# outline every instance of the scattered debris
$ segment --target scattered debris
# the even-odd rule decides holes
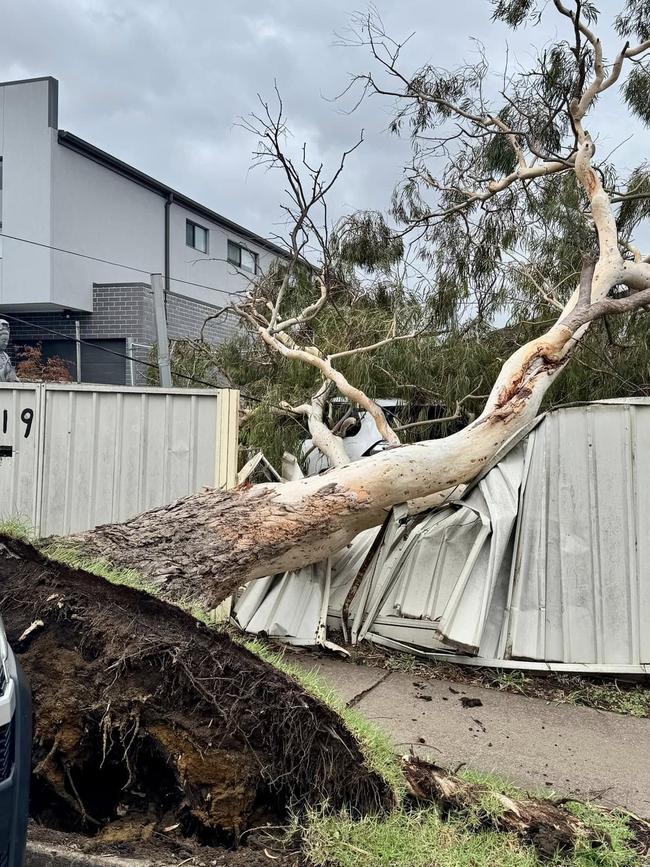
[[[461,704],[464,709],[470,708],[479,707],[483,706],[481,699],[472,697],[462,696],[459,700]]]
[[[29,627],[24,630],[17,640],[18,644],[22,644],[26,638],[36,630],[44,626],[44,622],[40,619],[34,621]]]
[[[542,855],[551,857],[560,852],[571,852],[579,841],[589,841],[594,848],[606,844],[579,819],[562,807],[548,800],[532,798],[514,799],[476,783],[471,783],[440,767],[413,755],[403,758],[403,768],[412,796],[418,800],[434,802],[447,816],[457,814],[465,816],[469,822],[474,822],[477,826],[513,833],[531,843]],[[479,804],[493,803],[494,809],[477,809]]]

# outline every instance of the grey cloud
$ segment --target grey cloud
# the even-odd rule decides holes
[[[362,126],[365,130],[366,143],[350,159],[348,169],[331,203],[333,216],[360,207],[386,208],[406,152],[406,144],[385,132],[390,118],[390,103],[374,98],[350,116],[331,98],[345,87],[352,73],[367,70],[371,63],[364,51],[336,46],[335,34],[345,30],[357,5],[353,0],[334,0],[318,4],[291,0],[231,2],[200,0],[26,0],[4,6],[0,51],[1,79],[51,74],[61,79],[59,124],[266,236],[280,228],[282,184],[279,175],[249,168],[254,141],[237,124],[239,118],[256,108],[258,92],[271,99],[277,78],[296,143],[305,137],[313,155],[334,166],[342,149],[354,142]],[[491,24],[488,0],[458,0],[454,3],[382,0],[377,4],[389,31],[401,36],[417,31],[403,57],[411,69],[426,61],[450,67],[477,54],[469,35],[483,39],[489,58],[501,65],[507,38],[513,55],[531,52],[531,34],[517,35]],[[623,139],[617,93],[608,94],[608,115],[597,127],[608,149]],[[618,152],[625,165],[637,164],[643,142],[637,135]],[[550,38],[555,31],[540,29],[534,42]]]

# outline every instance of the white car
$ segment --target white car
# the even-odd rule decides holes
[[[32,727],[31,718],[31,695],[22,671],[9,646],[3,624],[0,618],[0,867],[22,867],[24,862],[28,814]]]

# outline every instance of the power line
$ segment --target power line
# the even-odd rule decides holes
[[[63,253],[103,264],[121,268],[150,276],[153,272],[133,266],[81,253],[81,252],[58,247],[44,243],[0,232],[0,237],[2,237],[50,250]],[[168,279],[174,282],[219,293],[230,296],[237,296],[241,292],[236,292],[218,289],[216,287],[187,280],[169,275]]]
[[[0,317],[9,319],[27,326],[62,338],[81,345],[86,345],[115,356],[153,369],[158,370],[158,365],[128,355],[64,333],[1,311]],[[0,237],[4,237],[12,240],[94,261],[100,263],[122,268],[144,274],[150,277],[152,272],[132,266],[66,249],[5,233],[0,231]],[[241,293],[217,289],[215,287],[170,276],[169,280],[194,287],[201,288],[231,296],[236,296]],[[172,375],[193,383],[212,388],[219,388],[218,384],[200,379],[172,369]],[[243,397],[259,404],[263,404],[263,400],[238,389]],[[283,408],[275,404],[268,404],[274,408],[284,412]],[[217,313],[221,313],[227,308],[221,308]]]
[[[158,370],[158,365],[150,362],[135,358],[124,353],[104,347],[83,339],[74,337],[63,332],[40,325],[21,318],[12,314],[8,314],[2,311],[0,317],[12,320],[19,323],[82,345],[88,346],[118,357],[153,369]],[[173,375],[191,382],[212,388],[220,388],[219,385],[213,382],[209,382],[176,370],[172,370]],[[244,397],[253,401],[262,403],[262,400],[246,393],[240,391]]]
[[[158,365],[96,344],[81,338],[73,337],[63,332],[30,322],[12,314],[7,314],[3,310],[0,314],[0,318],[6,318],[79,344],[88,346],[129,361],[154,369],[158,372]],[[172,375],[193,383],[212,388],[222,388],[217,383],[209,382],[172,369]],[[261,399],[245,392],[238,387],[241,396],[248,400],[260,404],[266,402]],[[285,414],[285,409],[276,404],[267,404]],[[296,419],[306,432],[310,433],[307,427]]]

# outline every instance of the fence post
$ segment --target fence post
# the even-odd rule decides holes
[[[227,489],[235,487],[237,476],[239,429],[239,410],[240,392],[235,389],[219,389],[217,400],[217,415],[215,469],[215,488]]]
[[[135,367],[133,355],[134,343],[133,338],[129,337],[126,340],[126,353],[128,357],[128,386],[135,386]]]
[[[80,320],[75,320],[75,337],[76,359],[76,380],[78,384],[82,381],[81,360],[81,341]]]
[[[155,322],[156,328],[158,352],[158,364],[160,375],[160,383],[162,387],[168,388],[172,386],[172,379],[170,366],[166,311],[162,278],[162,273],[151,274],[151,285],[153,293]]]

